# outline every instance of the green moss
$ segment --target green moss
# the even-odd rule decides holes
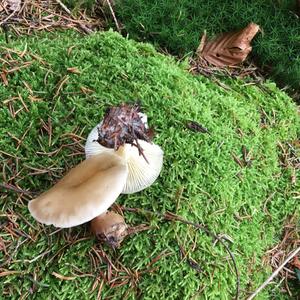
[[[241,288],[243,295],[261,284],[270,273],[270,268],[262,265],[262,255],[280,239],[281,226],[285,218],[296,210],[297,201],[292,195],[300,186],[292,185],[287,171],[280,167],[278,143],[298,138],[300,121],[295,106],[289,97],[270,82],[265,85],[266,92],[238,81],[229,80],[225,83],[232,89],[225,90],[202,76],[194,77],[186,72],[185,66],[168,57],[157,53],[152,46],[127,40],[112,31],[83,37],[74,33],[50,34],[15,41],[10,47],[22,52],[27,46],[27,53],[22,57],[12,54],[18,64],[33,60],[31,65],[8,76],[9,86],[0,85],[1,104],[0,117],[0,149],[13,156],[0,152],[2,177],[7,182],[12,182],[24,189],[42,192],[52,185],[69,169],[85,158],[79,145],[74,143],[71,133],[86,137],[89,132],[101,119],[106,106],[123,102],[141,100],[143,108],[156,132],[155,143],[161,145],[165,152],[164,169],[158,180],[149,188],[137,194],[120,196],[118,202],[127,206],[150,209],[158,212],[171,211],[191,220],[205,224],[215,232],[229,235],[235,242],[230,246],[235,255],[241,277]],[[137,283],[144,299],[232,299],[236,280],[226,253],[222,245],[213,246],[210,237],[183,224],[165,222],[153,217],[126,213],[126,220],[131,226],[143,223],[154,225],[153,229],[128,238],[116,253],[106,250],[114,263],[119,259],[126,268],[139,271],[148,269],[150,261],[165,250],[171,254],[162,258],[152,266],[158,268],[151,273],[143,273]],[[24,273],[1,277],[2,295],[8,299],[16,299],[26,293],[28,299],[53,299],[95,299],[98,289],[90,291],[100,271],[106,271],[106,264],[98,260],[95,267],[90,256],[96,257],[91,247],[100,248],[88,236],[86,225],[56,232],[54,228],[37,224],[31,217],[27,209],[27,201],[31,197],[18,198],[15,193],[5,192],[0,195],[0,210],[5,214],[13,214],[20,229],[31,236],[33,240],[22,236],[17,239],[3,233],[2,238],[12,243],[7,250],[11,256],[11,262],[4,268]],[[110,288],[104,283],[101,297],[136,299],[135,290],[130,284],[117,288]],[[194,259],[200,262],[203,272],[199,274],[179,258],[179,242]],[[250,150],[254,159],[251,167],[241,169],[231,155],[241,156],[242,144]],[[192,133],[185,126],[187,120],[195,120],[208,128],[212,135]],[[10,114],[8,100],[19,95],[27,106],[25,110],[19,97],[10,102],[15,112],[22,108],[14,117]],[[51,120],[52,129],[51,141],[41,121]],[[60,280],[54,276],[53,272],[68,276],[75,276],[75,280]],[[269,299],[271,287],[260,294],[260,299]],[[260,126],[262,109],[266,116],[266,126]],[[82,73],[76,74],[66,71],[71,67],[77,67]],[[89,88],[93,93],[83,94],[81,87]],[[20,147],[12,136],[23,140]],[[5,254],[1,251],[0,260],[7,261]],[[2,214],[1,219],[7,223],[7,218]],[[275,192],[270,202],[266,200]],[[32,228],[23,218],[31,222]],[[65,84],[59,85],[66,78]]]
[[[147,40],[152,42],[161,48],[166,49],[176,55],[182,55],[193,52],[197,49],[202,34],[206,29],[209,37],[222,32],[237,30],[244,27],[251,22],[255,22],[261,26],[263,34],[258,34],[253,43],[253,50],[252,55],[262,67],[272,68],[271,72],[274,78],[282,85],[286,85],[298,90],[300,89],[300,32],[299,21],[294,11],[295,1],[290,0],[284,1],[259,0],[253,1],[205,1],[201,0],[193,1],[170,1],[146,1],[123,0],[117,2],[116,11],[120,20],[124,25],[129,36],[142,41]]]

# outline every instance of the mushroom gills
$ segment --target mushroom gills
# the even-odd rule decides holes
[[[142,190],[152,185],[159,175],[162,168],[163,160],[163,150],[158,145],[139,139],[138,142],[143,151],[143,155],[139,153],[138,148],[130,144],[126,144],[120,147],[118,151],[110,148],[107,148],[101,145],[96,141],[98,136],[98,126],[94,127],[88,136],[85,146],[85,153],[87,158],[103,153],[116,153],[124,159],[128,168],[128,177],[122,192],[124,194],[131,194]]]
[[[158,145],[152,144],[142,140],[138,140],[140,145],[143,150],[143,155],[140,154],[138,149],[134,146],[125,143],[125,149],[122,154],[126,160],[128,168],[128,177],[125,184],[122,194],[129,194],[137,192],[142,190],[148,187],[153,184],[159,175],[162,168],[163,160],[163,151]]]

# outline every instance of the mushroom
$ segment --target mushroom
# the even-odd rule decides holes
[[[123,194],[131,194],[142,190],[153,184],[159,175],[162,168],[163,160],[163,151],[159,146],[152,143],[148,140],[136,139],[136,144],[125,142],[123,151],[117,152],[127,164],[128,170],[128,177],[125,185],[122,191]],[[98,139],[99,135],[99,130],[103,125],[103,121],[96,125],[92,130],[88,136],[85,146],[85,153],[87,158],[103,153],[110,153],[114,152],[115,148],[110,148],[101,144]],[[144,131],[148,132],[147,115],[138,112],[138,117],[143,125],[144,123]],[[117,131],[114,127],[112,131]]]
[[[163,159],[163,151],[158,145],[152,144],[142,140],[138,140],[139,145],[143,148],[143,153],[147,160],[143,156],[139,154],[139,149],[129,144],[124,144],[124,148],[123,151],[119,151],[118,154],[124,161],[127,165],[128,169],[128,176],[124,187],[122,191],[123,194],[130,194],[138,192],[148,187],[153,184],[159,175],[162,167]],[[88,137],[85,147],[85,152],[87,158],[104,153],[113,153],[115,149],[110,149],[105,147],[100,144],[95,142],[95,139],[97,136],[98,127],[96,126],[91,132]]]
[[[30,201],[28,205],[29,211],[36,220],[47,225],[53,225],[57,227],[65,228],[79,225],[92,220],[91,229],[95,235],[113,247],[118,247],[120,243],[127,234],[127,226],[122,216],[107,210],[116,200],[121,193],[128,194],[140,191],[151,185],[157,178],[162,168],[163,152],[159,146],[152,143],[150,139],[151,133],[147,123],[147,116],[141,113],[138,105],[130,106],[122,103],[122,105],[110,108],[106,113],[102,122],[92,130],[87,139],[85,147],[86,159],[77,166],[69,171],[58,183],[35,199]]]
[[[36,220],[44,224],[64,228],[76,226],[85,223],[102,214],[113,204],[122,191],[128,175],[128,170],[126,165],[122,159],[117,155],[113,153],[105,153],[93,156],[82,162],[74,168],[69,171],[60,181],[47,191],[43,193],[35,199],[29,202],[28,207],[31,214]]]
[[[151,142],[152,131],[148,128],[147,115],[140,112],[139,106],[129,106],[124,104],[118,107],[113,107],[107,110],[103,120],[96,126],[92,130],[88,136],[85,146],[85,152],[87,159],[95,155],[99,155],[103,153],[111,153],[118,149],[119,145],[123,147],[116,152],[123,160],[126,164],[128,169],[128,176],[122,192],[124,194],[131,194],[142,190],[150,186],[158,177],[162,167],[163,159],[163,152],[161,148]],[[91,228],[97,237],[114,247],[119,244],[127,233],[127,227],[122,216],[115,214],[109,213],[100,216],[91,222]],[[111,219],[115,219],[115,224]]]

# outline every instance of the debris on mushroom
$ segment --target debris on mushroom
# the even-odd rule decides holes
[[[138,105],[130,106],[131,105],[122,104],[122,105],[109,108],[106,112],[102,124],[98,128],[98,135],[97,142],[102,145],[108,148],[114,148],[114,150],[118,150],[121,145],[128,143],[135,146],[142,152],[142,150],[139,145],[138,139],[146,140],[147,142],[151,142],[147,134],[148,130],[142,120],[142,117],[139,115],[140,109]]]
[[[125,222],[122,216],[112,211],[108,211],[98,216],[91,221],[91,230],[94,235],[102,242],[107,243],[110,247],[114,248],[118,248],[123,240],[127,235],[127,231],[128,227]]]
[[[58,183],[35,199],[30,201],[28,205],[29,211],[36,220],[44,224],[48,225],[52,224],[57,227],[66,228],[79,225],[89,221],[106,211],[116,200],[119,195],[122,191],[128,175],[127,167],[122,159],[113,153],[105,153],[93,156],[82,162],[74,168],[69,171]]]
[[[141,113],[140,109],[137,105],[131,106],[124,104],[120,106],[110,108],[106,113],[103,120],[91,131],[87,139],[85,147],[85,152],[87,158],[97,154],[115,151],[126,163],[128,167],[128,177],[122,193],[129,194],[140,191],[150,186],[157,178],[162,168],[163,158],[163,151],[159,146],[152,143],[151,139],[153,132],[148,126],[147,121],[147,116]]]

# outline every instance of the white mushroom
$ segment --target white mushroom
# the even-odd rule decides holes
[[[104,121],[94,128],[89,135],[85,146],[86,160],[68,172],[58,183],[35,199],[29,202],[28,207],[31,214],[38,221],[47,225],[53,225],[57,227],[66,228],[79,225],[91,220],[92,231],[99,237],[113,247],[118,247],[120,243],[127,234],[127,226],[122,216],[107,210],[116,200],[120,193],[134,193],[144,189],[152,184],[156,179],[161,171],[163,159],[163,151],[159,146],[150,142],[151,134],[147,122],[147,116],[141,113],[137,105],[131,106],[123,104],[119,106],[110,108],[105,115]]]
[[[93,156],[82,162],[74,168],[69,171],[58,183],[35,199],[29,202],[28,207],[31,214],[38,221],[47,225],[53,225],[57,227],[66,228],[79,225],[89,221],[101,214],[105,213],[108,208],[113,204],[122,191],[128,176],[128,169],[122,158],[114,153],[101,153],[103,154]]]
[[[163,151],[158,145],[142,140],[137,140],[143,151],[143,155],[141,155],[136,147],[126,143],[123,147],[122,151],[120,151],[122,147],[116,153],[123,158],[128,167],[128,177],[125,185],[122,191],[123,194],[131,194],[142,190],[152,185],[159,175],[162,168],[163,160]],[[100,124],[93,128],[93,129],[88,136],[85,146],[85,153],[87,158],[103,153],[112,153],[116,150],[108,148],[101,145],[96,141],[98,137],[98,127],[102,125]]]

